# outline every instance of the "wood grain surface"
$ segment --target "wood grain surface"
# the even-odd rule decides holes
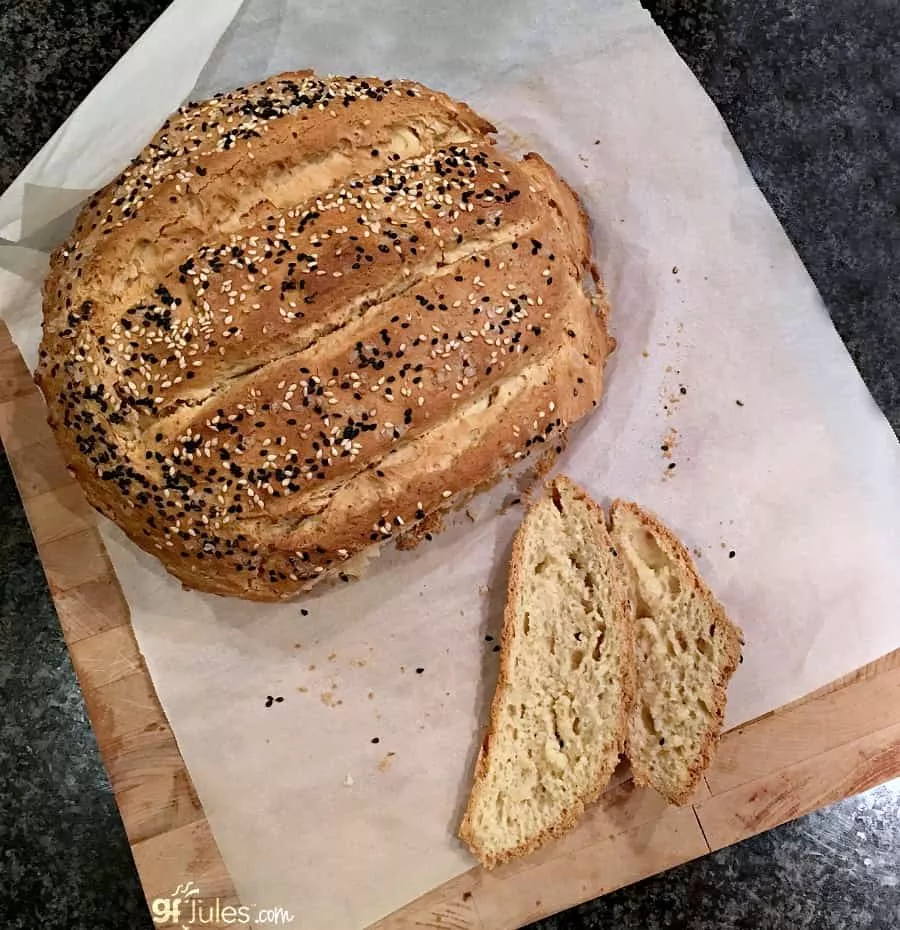
[[[487,872],[477,867],[433,890],[372,926],[371,930],[510,930],[693,859],[900,775],[900,649],[805,698],[725,734],[715,760],[691,805],[671,808],[649,790],[635,788],[624,767],[575,830],[527,858]],[[134,637],[127,607],[82,491],[66,471],[46,422],[43,402],[4,325],[0,324],[0,433],[21,495],[148,902],[171,894],[180,883],[195,882],[205,900],[219,897],[221,906],[238,903],[236,893]]]

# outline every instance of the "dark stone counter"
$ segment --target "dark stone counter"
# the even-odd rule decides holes
[[[900,172],[898,10],[893,0],[779,0],[762,6],[731,0],[660,0],[646,4],[721,110],[759,183],[798,249],[867,384],[896,430],[900,431]],[[6,459],[0,457],[0,928],[54,930],[152,927],[126,841]],[[900,908],[900,781],[535,925],[535,930],[614,927],[618,930],[757,930],[896,930]],[[166,5],[160,0],[4,0],[0,16],[0,191],[7,185],[89,91]]]

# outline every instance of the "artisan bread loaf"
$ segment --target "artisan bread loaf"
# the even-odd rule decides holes
[[[547,839],[572,827],[586,806],[602,792],[623,751],[633,687],[633,644],[626,575],[622,572],[600,510],[576,485],[560,477],[549,486],[548,493],[531,508],[515,538],[501,642],[500,674],[491,709],[490,724],[478,758],[472,792],[459,834],[487,868],[530,851]]]
[[[636,695],[628,726],[628,754],[636,784],[650,785],[673,804],[687,804],[711,758],[723,724],[728,684],[741,659],[742,635],[697,573],[686,549],[658,519],[631,502],[616,501],[611,508],[613,542],[630,576],[635,629],[636,669]]]
[[[92,503],[191,588],[261,600],[290,597],[327,577],[352,577],[377,547],[472,492],[535,448],[554,449],[567,427],[597,404],[610,345],[602,287],[592,277],[588,223],[573,192],[537,154],[516,161],[493,146],[491,125],[462,104],[413,82],[331,77],[304,72],[282,75],[178,110],[122,174],[88,202],[68,240],[54,253],[44,289],[44,332],[37,375],[61,449]]]

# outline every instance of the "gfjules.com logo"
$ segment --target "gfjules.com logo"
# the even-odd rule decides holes
[[[224,903],[218,898],[207,899],[201,896],[199,887],[191,880],[184,884],[179,884],[170,896],[154,898],[151,903],[151,912],[154,924],[158,927],[170,927],[185,930],[206,925],[245,927],[270,926],[288,926],[294,922],[294,915],[283,907],[262,907]]]

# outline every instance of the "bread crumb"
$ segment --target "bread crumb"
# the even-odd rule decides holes
[[[444,521],[445,515],[444,511],[435,511],[427,516],[418,523],[414,525],[397,540],[396,547],[402,551],[408,551],[414,549],[424,540],[430,541],[433,535],[438,534],[444,529]]]
[[[351,660],[351,665],[360,668],[367,666],[367,660],[359,658]]]
[[[331,652],[328,656],[328,661],[332,662],[336,660],[337,658],[337,653],[335,652]]]
[[[678,430],[671,427],[662,440],[660,447],[662,455],[665,459],[671,459],[673,451],[677,446],[680,438]]]
[[[300,693],[308,693],[308,688],[305,686],[298,686],[296,690]]]
[[[375,696],[375,692],[373,691],[369,691],[368,694],[368,698],[369,700],[373,700]]]
[[[478,593],[483,596],[486,596],[490,594],[490,590],[489,586],[485,585],[480,585],[478,588]]]
[[[320,695],[320,700],[325,706],[332,707],[336,706],[336,700],[334,695],[332,691],[323,691]]]
[[[648,353],[645,349],[641,354],[644,359],[649,358],[649,351]]]
[[[343,782],[344,786],[350,787],[354,785],[354,781],[351,775],[348,773],[345,777]]]
[[[388,771],[392,763],[393,757],[397,754],[393,752],[388,752],[378,764],[378,770],[383,773]]]
[[[310,671],[314,671],[316,670],[316,666],[315,664],[311,664],[308,666],[308,670]]]
[[[294,644],[294,648],[299,650],[300,649],[302,648],[302,643],[298,643],[300,642]]]

